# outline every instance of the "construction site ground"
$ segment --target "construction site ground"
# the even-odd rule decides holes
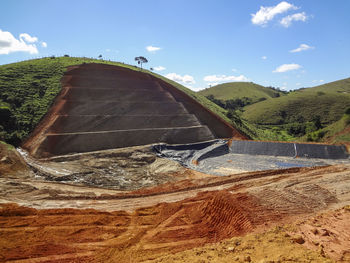
[[[43,160],[32,159],[23,152],[21,156],[15,150],[1,146],[0,183],[0,262],[350,262],[350,165],[348,161],[328,163],[315,167],[300,167],[254,170],[234,169],[225,176],[216,176],[184,167],[174,161],[158,157],[149,146],[71,155]]]

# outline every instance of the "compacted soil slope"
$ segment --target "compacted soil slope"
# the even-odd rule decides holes
[[[80,66],[69,68],[62,80],[62,89],[55,102],[44,119],[38,126],[31,136],[24,144],[24,148],[28,149],[32,155],[39,157],[85,152],[142,145],[159,142],[164,142],[172,144],[188,143],[211,140],[215,138],[244,137],[237,131],[223,120],[206,109],[189,96],[172,86],[148,74],[120,67],[100,64],[84,64]]]

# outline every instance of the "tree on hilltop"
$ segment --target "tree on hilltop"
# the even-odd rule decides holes
[[[135,61],[137,61],[140,66],[141,64],[141,71],[142,69],[142,65],[143,63],[147,63],[148,61],[145,57],[141,56],[137,57],[135,57]]]

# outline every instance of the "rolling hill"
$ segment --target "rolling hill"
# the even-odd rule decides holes
[[[198,93],[204,96],[212,96],[216,99],[224,101],[230,100],[241,99],[250,99],[250,102],[253,103],[271,98],[279,97],[285,94],[282,91],[276,90],[272,88],[266,87],[250,82],[231,82],[217,85],[200,91]]]
[[[286,96],[270,99],[244,107],[243,117],[252,123],[275,125],[287,123],[302,122],[312,121],[315,116],[320,116],[321,122],[327,125],[339,120],[350,106],[350,78],[345,79],[310,88],[305,88],[290,92]]]

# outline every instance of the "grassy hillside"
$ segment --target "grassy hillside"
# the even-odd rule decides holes
[[[350,78],[342,80],[336,81],[312,88],[302,89],[288,93],[288,95],[266,100],[246,107],[244,109],[243,117],[250,122],[260,124],[270,124],[274,125],[287,123],[312,121],[316,116],[320,116],[321,122],[328,125],[340,119],[344,113],[346,109],[350,107]]]
[[[348,114],[344,114],[342,118],[339,120],[324,128],[318,130],[314,132],[309,133],[301,138],[300,140],[303,141],[309,141],[324,142],[332,144],[345,144],[350,146],[350,110]]]
[[[250,82],[232,82],[230,83],[226,83],[217,85],[203,90],[198,92],[200,94],[204,96],[212,96],[216,99],[225,101],[229,100],[242,99],[250,99],[252,104],[253,103],[267,99],[276,97],[280,97],[283,93],[283,92],[276,90],[272,88],[264,87],[260,85]]]
[[[59,57],[46,58],[31,60],[0,66],[0,139],[5,141],[14,145],[19,145],[23,139],[25,139],[38,123],[45,114],[60,90],[60,80],[69,65],[78,65],[84,63],[102,63],[125,67],[139,72],[139,68],[129,65],[121,63],[94,59],[86,58]],[[143,71],[153,75],[175,86],[197,100],[203,105],[227,121],[235,122],[227,117],[227,110],[220,107],[201,95],[181,85],[155,73],[145,70]],[[244,123],[240,123],[236,126],[246,129],[246,133],[255,137],[255,134],[245,127]]]

